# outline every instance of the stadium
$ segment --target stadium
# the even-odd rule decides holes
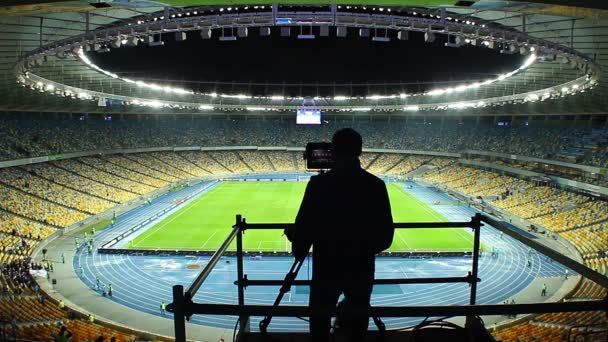
[[[461,339],[479,341],[605,341],[608,337],[608,265],[608,100],[605,83],[608,5],[597,1],[395,0],[319,1],[85,0],[10,0],[0,3],[1,80],[0,115],[0,219],[1,257],[0,341],[307,341],[312,254],[300,263],[291,288],[283,294],[283,280],[295,267],[291,243],[282,230],[293,225],[310,178],[321,171],[310,168],[304,156],[308,142],[329,142],[338,129],[352,127],[364,137],[360,167],[385,181],[396,231],[391,246],[376,257],[368,336],[388,341]]]

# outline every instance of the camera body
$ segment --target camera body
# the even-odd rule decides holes
[[[335,162],[335,158],[332,147],[332,144],[328,142],[308,142],[303,156],[306,161],[306,165],[307,169],[312,170],[325,170],[333,168]]]

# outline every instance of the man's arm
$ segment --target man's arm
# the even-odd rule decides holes
[[[394,234],[394,229],[389,197],[386,186],[382,181],[378,189],[378,193],[376,205],[376,213],[373,224],[378,229],[374,233],[375,246],[374,247],[374,253],[378,253],[390,247],[392,243]]]
[[[295,220],[295,230],[291,232],[285,232],[292,244],[292,252],[297,259],[305,258],[313,242],[313,232],[318,223],[315,219],[317,213],[315,213],[315,208],[318,208],[316,190],[317,189],[315,177],[312,177],[307,185],[304,196]]]

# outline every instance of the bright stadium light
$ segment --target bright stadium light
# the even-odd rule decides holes
[[[159,101],[155,100],[152,101],[144,102],[144,105],[155,108],[160,108],[164,106],[164,104]]]
[[[209,105],[201,105],[197,108],[200,110],[213,110],[214,108],[213,106]]]
[[[90,61],[82,49],[78,50],[78,57],[88,66],[112,78],[122,80],[128,83],[135,83],[137,86],[158,91],[164,91],[168,93],[199,95],[205,95],[213,97],[219,96],[224,98],[247,99],[253,98],[249,95],[239,94],[218,94],[214,92],[209,94],[203,94],[184,89],[162,86],[155,84],[149,84],[143,81],[135,81],[120,77],[116,74],[102,69]],[[412,94],[413,96],[420,95],[438,96],[439,95],[450,94],[454,92],[463,92],[470,89],[475,89],[498,81],[502,81],[516,74],[517,72],[522,71],[534,63],[537,59],[536,54],[531,54],[526,60],[518,69],[502,75],[494,79],[489,79],[482,82],[476,82],[469,84],[462,84],[455,87],[450,87],[442,89],[435,89],[425,93],[419,94]],[[383,95],[371,95],[364,98],[367,100],[375,100],[399,98],[404,98],[409,95],[402,93],[401,94]],[[280,96],[265,96],[259,98],[274,100],[282,100],[286,98]],[[344,96],[335,96],[333,99],[337,101],[342,101],[352,98]],[[494,42],[484,41],[484,44],[489,45]]]
[[[357,111],[364,112],[370,111],[373,109],[369,107],[354,107],[350,109],[353,111]]]
[[[437,90],[433,90],[427,93],[428,95],[435,96],[442,95],[447,92],[446,91],[442,89],[435,89]]]
[[[403,110],[406,111],[419,111],[420,109],[420,107],[415,105],[410,105],[412,106],[407,106],[403,107]]]
[[[463,109],[473,107],[475,107],[475,104],[468,102],[462,102],[458,103],[449,104],[448,107],[448,108],[453,109]]]
[[[534,102],[539,100],[539,96],[535,94],[530,94],[532,95],[528,95],[525,99],[527,101]]]
[[[227,98],[245,99],[248,99],[252,97],[247,95],[241,94],[233,95],[225,94],[221,94],[220,97]]]
[[[273,100],[283,100],[286,98],[283,96],[278,95],[277,95],[270,96],[270,99]]]

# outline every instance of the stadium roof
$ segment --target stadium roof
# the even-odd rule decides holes
[[[542,102],[516,104],[472,109],[429,112],[423,114],[528,115],[541,114],[556,115],[605,113],[608,103],[606,96],[605,74],[608,61],[608,3],[597,1],[593,2],[575,1],[577,6],[569,6],[573,1],[546,0],[533,2],[484,0],[474,1],[439,0],[385,1],[357,1],[338,1],[347,4],[391,5],[394,10],[401,10],[413,6],[439,15],[442,6],[450,13],[471,16],[483,21],[494,23],[573,49],[596,61],[602,67],[599,85],[592,90],[575,95]],[[172,112],[181,113],[185,111],[166,109],[154,110],[132,106],[127,106],[121,109],[98,107],[95,102],[64,98],[22,87],[16,81],[14,70],[15,64],[22,56],[42,46],[107,25],[123,25],[132,18],[138,18],[167,9],[172,13],[181,9],[172,6],[197,5],[202,1],[190,0],[171,0],[164,3],[147,1],[109,1],[104,3],[77,1],[32,0],[5,2],[0,7],[0,70],[2,74],[0,110],[93,112],[116,111],[128,113]],[[37,74],[62,83],[77,85],[102,92],[119,93],[126,87],[123,81],[113,79],[88,67],[78,60],[71,58],[51,58],[36,70]],[[533,84],[537,86],[558,84],[580,77],[580,71],[562,63],[537,63],[525,71],[492,86],[491,91],[502,95],[508,94],[513,89],[525,89]],[[149,97],[154,95],[143,90],[137,96]],[[296,3],[321,3],[316,0],[300,0]],[[224,1],[205,1],[205,5],[226,3]],[[231,0],[233,6],[241,1]]]

